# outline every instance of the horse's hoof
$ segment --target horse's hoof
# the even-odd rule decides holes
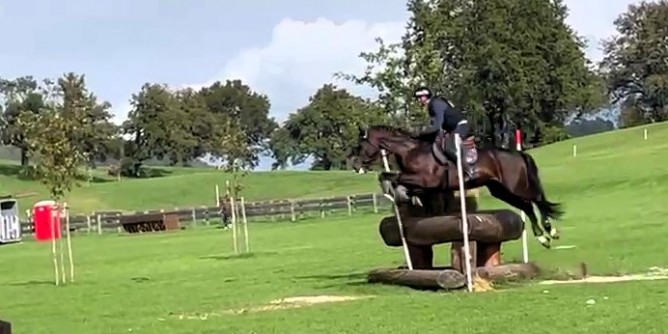
[[[551,228],[550,234],[551,238],[557,240],[560,238],[560,235],[558,231],[554,228],[552,230]]]
[[[410,200],[410,198],[406,196],[403,196],[398,193],[396,193],[394,197],[395,204],[396,203],[402,203],[409,202]]]
[[[552,248],[551,247],[551,244],[550,239],[544,236],[540,236],[539,238],[538,236],[538,241],[540,242],[542,246],[548,249]]]
[[[401,201],[409,201],[411,200],[407,194],[407,189],[405,186],[401,185],[400,185],[396,187],[395,192],[395,199],[397,199]]]

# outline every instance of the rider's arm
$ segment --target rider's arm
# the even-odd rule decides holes
[[[435,100],[433,103],[433,111],[434,115],[431,118],[431,122],[430,126],[420,132],[420,135],[430,134],[436,132],[441,129],[443,123],[446,110],[447,106],[443,101],[439,100]]]

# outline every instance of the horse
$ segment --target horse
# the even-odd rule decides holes
[[[439,140],[432,144],[419,138],[414,138],[412,134],[402,129],[384,125],[376,125],[366,129],[360,128],[358,143],[352,154],[353,168],[360,173],[379,158],[382,150],[394,155],[399,166],[400,173],[382,172],[379,177],[384,193],[394,193],[394,199],[409,200],[408,192],[451,191],[459,189],[458,177],[456,165],[448,162],[441,150]],[[560,203],[550,202],[547,198],[538,174],[538,168],[532,156],[522,151],[512,151],[498,147],[476,148],[473,136],[462,140],[468,158],[473,156],[478,172],[476,177],[465,182],[465,189],[472,189],[486,186],[492,196],[524,212],[530,221],[533,233],[542,246],[550,248],[550,238],[559,239],[559,232],[551,225],[551,219],[559,219],[563,214]],[[534,213],[533,204],[537,207],[542,217],[541,224],[550,237],[545,236],[538,224],[538,219]],[[405,191],[397,191],[403,187]]]

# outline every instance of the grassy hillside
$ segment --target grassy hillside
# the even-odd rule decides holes
[[[207,229],[133,236],[113,234],[75,236],[72,240],[77,267],[75,284],[64,288],[54,288],[49,281],[53,277],[48,245],[31,242],[0,248],[0,262],[4,271],[0,278],[0,316],[13,321],[17,333],[43,333],[60,332],[89,334],[130,332],[153,333],[401,333],[442,333],[444,328],[453,333],[662,333],[667,326],[665,297],[668,292],[666,281],[604,284],[517,287],[506,291],[474,294],[456,293],[448,295],[366,284],[365,275],[370,268],[396,266],[403,262],[401,249],[385,247],[378,236],[378,220],[391,212],[386,211],[376,215],[319,219],[287,224],[250,224],[252,255],[241,257],[232,255],[231,230]],[[573,248],[545,250],[530,237],[530,258],[549,271],[556,268],[573,272],[581,262],[587,262],[590,274],[610,274],[647,271],[651,267],[668,267],[668,249],[664,246],[668,228],[665,218],[668,183],[668,123],[649,127],[649,141],[642,140],[642,128],[603,134],[557,144],[534,151],[549,197],[565,204],[566,216],[556,224],[563,236],[554,246],[572,244]],[[133,200],[159,201],[160,196],[147,197],[150,191],[161,195],[182,193],[181,199],[208,198],[218,174],[204,173],[185,175],[176,173],[167,179],[97,184],[77,191],[76,196],[133,205]],[[306,190],[307,194],[360,191],[374,188],[373,176],[360,177],[346,173],[260,173],[250,178],[252,195],[258,197],[277,197]],[[321,294],[370,296],[374,298],[354,302],[319,305],[295,310],[280,310],[232,315],[224,310],[256,307],[278,298]],[[504,260],[521,259],[520,241],[504,244]],[[439,265],[448,261],[446,246],[438,246],[436,260]],[[505,206],[487,198],[484,206]],[[578,157],[572,157],[572,144],[578,144]],[[182,315],[193,315],[196,320],[182,319]],[[122,199],[121,188],[128,193]]]
[[[592,185],[599,187],[605,184],[623,185],[635,182],[653,182],[652,178],[644,176],[649,168],[656,172],[666,171],[667,165],[659,153],[668,147],[668,123],[649,126],[649,141],[643,141],[642,128],[620,130],[566,141],[531,151],[539,166],[549,196],[555,196],[559,200],[559,193],[579,189],[585,194]],[[153,171],[163,176],[139,180],[124,179],[120,183],[105,175],[103,169],[95,173],[96,181],[73,190],[67,199],[71,204],[74,212],[89,212],[93,210],[123,210],[150,209],[210,205],[214,203],[214,184],[223,186],[229,175],[210,168],[182,168],[154,167]],[[375,174],[357,175],[351,172],[322,172],[278,171],[274,172],[255,172],[247,177],[245,194],[248,200],[313,197],[351,194],[378,190]],[[21,208],[27,208],[36,201],[47,197],[47,192],[41,184],[30,180],[21,180],[17,177],[18,167],[13,163],[0,163],[0,193],[39,192],[40,196],[21,200]],[[578,145],[578,157],[572,158],[572,144]],[[563,180],[570,180],[566,185]]]
[[[211,168],[184,168],[152,167],[152,172],[163,176],[137,180],[125,179],[119,182],[104,175],[104,170],[97,171],[95,181],[90,183],[83,182],[67,196],[67,201],[72,204],[72,212],[89,212],[93,210],[132,210],[215,205],[215,185],[219,184],[222,192],[226,181],[232,177],[228,174]],[[305,172],[278,171],[274,172],[255,172],[248,176],[245,182],[244,194],[248,200],[300,198],[362,193],[374,191],[378,188],[374,175],[357,175],[351,172]],[[6,163],[0,166],[0,193],[13,193],[39,192],[39,196],[21,199],[20,206],[26,208],[38,200],[46,198],[48,193],[43,185],[32,180],[22,180],[18,177],[19,165]]]

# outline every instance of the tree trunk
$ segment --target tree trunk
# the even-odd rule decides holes
[[[28,150],[24,148],[22,148],[21,151],[21,167],[25,167],[24,168],[29,166],[29,163]]]

